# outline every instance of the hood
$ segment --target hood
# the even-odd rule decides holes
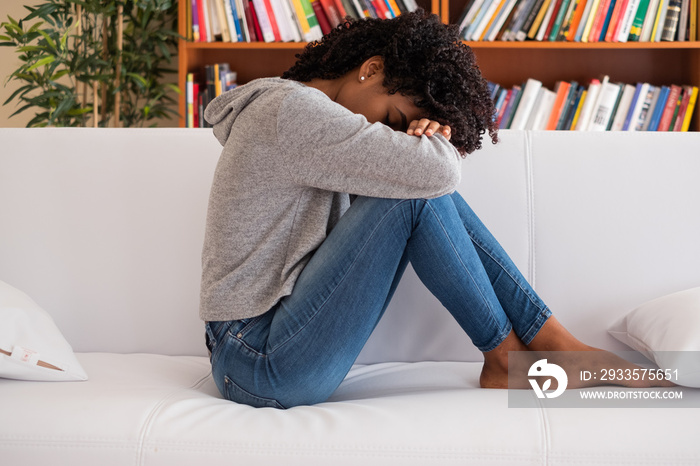
[[[284,80],[280,78],[264,78],[255,80],[224,93],[212,100],[204,111],[204,119],[213,126],[214,135],[223,146],[227,140],[234,122],[243,109],[244,109],[262,94],[274,88],[278,88],[280,83],[294,83],[294,81]]]

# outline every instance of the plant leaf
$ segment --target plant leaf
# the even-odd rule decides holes
[[[56,50],[56,46],[54,41],[53,40],[45,31],[41,30],[39,31],[38,31],[45,39],[46,41],[52,49]]]
[[[57,57],[51,56],[47,56],[43,58],[42,58],[32,65],[25,70],[27,72],[35,69],[41,66],[46,65],[53,62],[56,58]]]

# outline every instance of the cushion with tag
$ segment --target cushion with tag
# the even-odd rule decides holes
[[[87,380],[87,375],[76,358],[71,347],[58,329],[50,315],[27,295],[21,291],[0,280],[0,377],[12,379],[40,381],[66,381]]]

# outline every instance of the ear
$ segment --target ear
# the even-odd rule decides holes
[[[382,57],[377,55],[369,58],[360,66],[358,76],[358,80],[361,82],[365,82],[373,78],[377,79],[376,78],[383,73],[384,65]]]

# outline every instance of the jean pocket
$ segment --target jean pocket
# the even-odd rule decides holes
[[[227,376],[224,376],[225,391],[224,396],[229,400],[238,403],[258,408],[269,407],[279,409],[286,409],[279,403],[273,399],[256,396],[241,388]]]

